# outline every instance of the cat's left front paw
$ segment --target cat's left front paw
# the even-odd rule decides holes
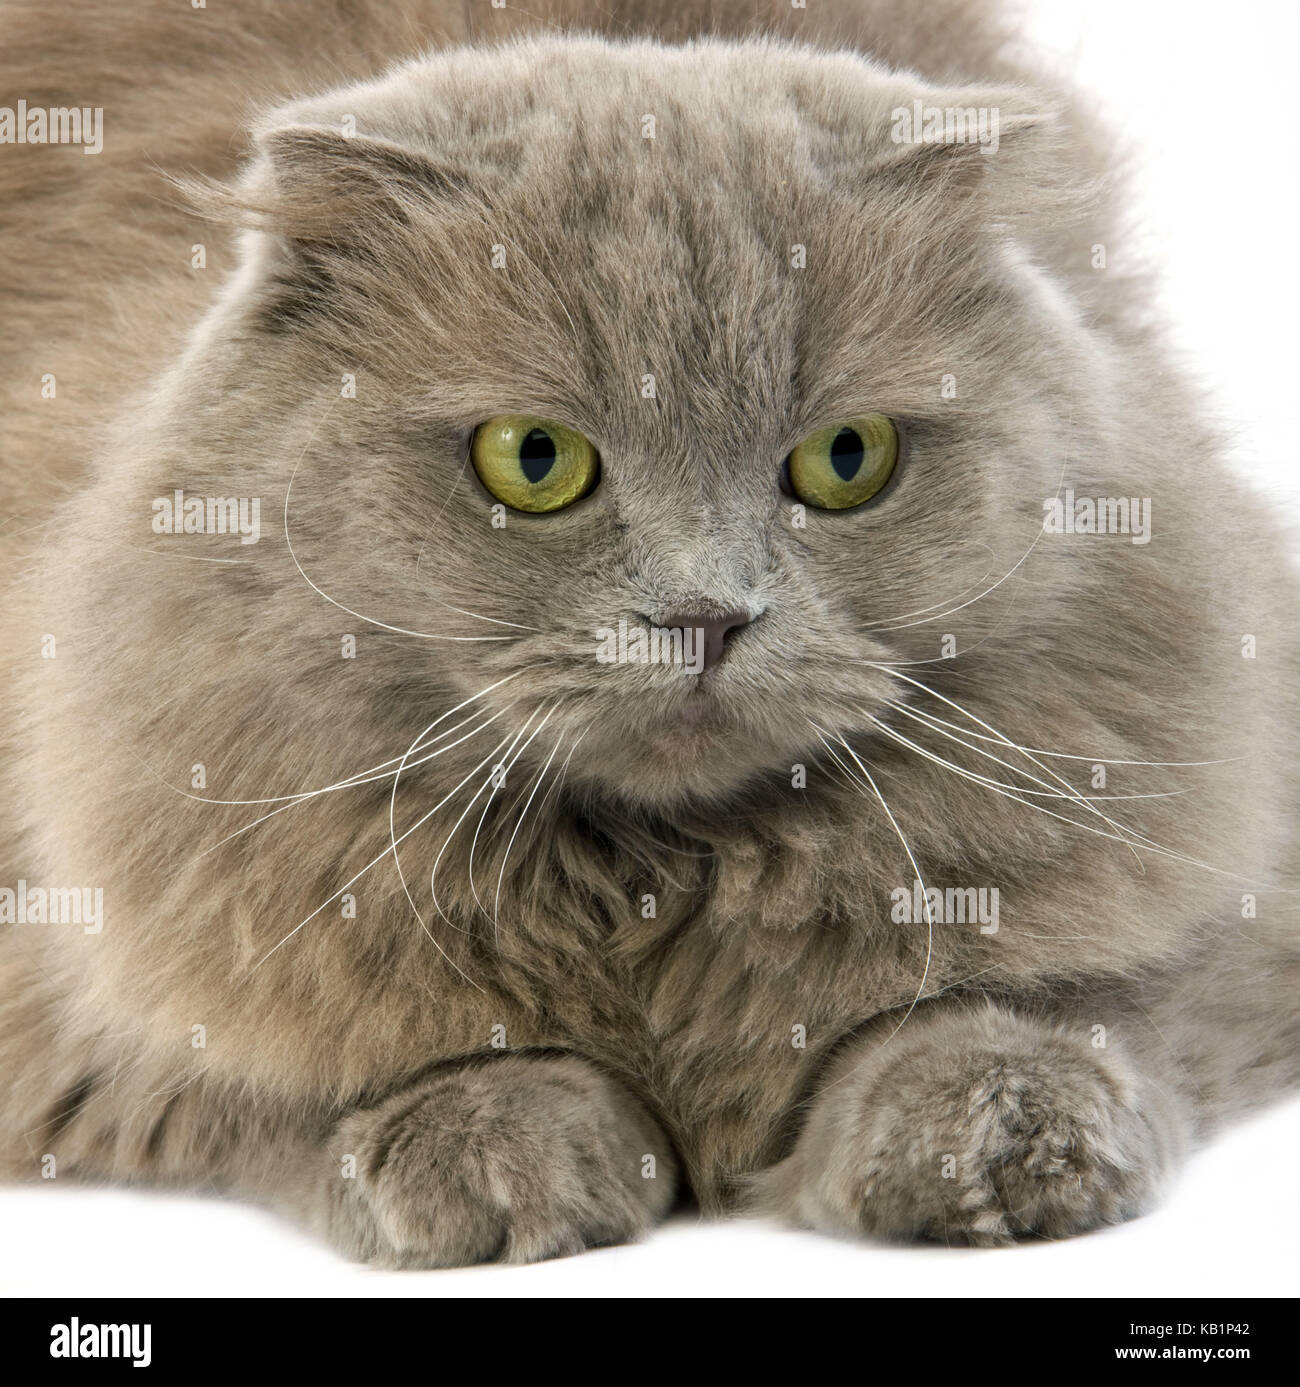
[[[1084,1034],[991,1007],[930,1013],[910,1020],[886,1045],[874,1037],[847,1052],[833,1071],[791,1156],[758,1180],[762,1206],[824,1231],[982,1246],[1004,1244],[1026,1236],[1062,1237],[1135,1217],[1150,1207],[1161,1179],[1182,1146],[1185,1123],[1180,1107],[1109,1051],[1093,1049]]]

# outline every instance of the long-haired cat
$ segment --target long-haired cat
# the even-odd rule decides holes
[[[636,1235],[688,1197],[708,1211],[758,1207],[825,1230],[982,1244],[1079,1232],[1141,1213],[1191,1142],[1297,1079],[1296,587],[1270,516],[1231,477],[1191,390],[1170,367],[1114,193],[1120,150],[1012,46],[999,16],[966,0],[494,5],[487,0],[144,3],[66,12],[5,0],[1,142],[6,660],[0,949],[0,1153],[10,1176],[215,1185],[292,1210],[352,1256],[405,1267],[541,1258]]]

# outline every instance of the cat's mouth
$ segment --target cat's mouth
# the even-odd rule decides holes
[[[743,709],[737,706],[713,670],[690,678],[690,687],[665,708],[652,726],[648,740],[655,755],[669,765],[725,763],[737,757],[744,759],[743,745],[753,750],[752,736],[747,736]]]
[[[585,664],[574,681],[590,688],[573,713],[575,725],[581,719],[581,746],[571,764],[573,776],[586,775],[628,799],[660,805],[719,798],[776,776],[785,784],[791,764],[807,762],[817,744],[815,725],[836,728],[853,720],[858,701],[874,702],[870,682],[846,663],[860,652],[843,644],[817,647],[812,674],[805,663],[782,659],[791,642],[790,632],[763,611],[740,623],[729,614],[716,620],[717,632],[698,621],[705,638],[664,647],[660,628],[659,658],[648,658],[633,640],[634,622],[609,623],[595,676]]]
[[[680,703],[674,711],[672,730],[677,733],[690,736],[707,734],[721,729],[726,721],[721,702],[704,683],[709,677],[707,673],[695,679],[696,686]]]

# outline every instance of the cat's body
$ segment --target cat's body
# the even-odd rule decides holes
[[[133,6],[52,36],[33,6],[8,4],[4,86],[35,104],[104,106],[104,151],[0,148],[0,190],[14,246],[3,263],[7,649],[17,686],[6,695],[4,886],[103,887],[103,925],[0,925],[0,1156],[12,1174],[209,1184],[293,1207],[352,1253],[412,1265],[544,1255],[634,1233],[669,1207],[681,1182],[710,1210],[745,1195],[822,1227],[977,1241],[1070,1232],[1140,1212],[1188,1142],[1297,1079],[1297,896],[1294,583],[1269,520],[1230,478],[1147,324],[1142,282],[1122,273],[1125,243],[1097,183],[1110,152],[1082,121],[1028,97],[991,21],[970,6],[819,2],[760,16],[758,31],[882,60],[750,38],[752,6],[636,6],[636,19],[570,6],[578,37],[482,4]],[[493,517],[464,460],[466,430],[512,409],[568,421],[601,448],[601,487],[568,513]],[[782,458],[812,428],[871,409],[902,420],[908,448],[894,493],[863,510],[795,515],[776,485]],[[752,617],[698,689],[683,669],[597,663],[596,630],[689,609]],[[444,49],[374,88],[347,88],[258,117],[255,160],[217,212],[265,228],[241,234],[195,219],[156,171],[234,179],[247,107],[359,80],[432,46]],[[1150,500],[1151,537],[1043,534],[1044,502],[1062,491]],[[1000,110],[1000,149],[897,144],[891,121],[912,103]],[[260,500],[262,536],[157,535],[150,522],[174,492]],[[928,886],[999,893],[983,921],[903,920],[918,871]]]

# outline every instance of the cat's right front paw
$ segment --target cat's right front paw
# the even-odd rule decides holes
[[[330,1146],[334,1172],[323,1177],[315,1213],[329,1239],[354,1258],[390,1267],[449,1267],[488,1261],[526,1263],[635,1238],[666,1213],[674,1197],[678,1166],[665,1135],[644,1108],[614,1082],[580,1058],[516,1055],[441,1070],[376,1107],[355,1112],[341,1123]]]

